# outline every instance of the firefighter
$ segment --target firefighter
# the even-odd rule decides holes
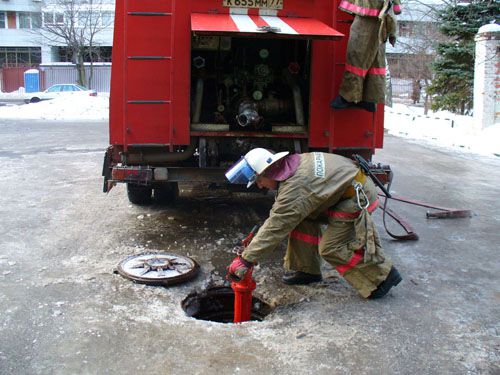
[[[321,281],[320,257],[329,263],[365,298],[380,298],[402,280],[400,275],[382,249],[379,237],[370,214],[378,205],[377,191],[373,182],[363,174],[353,160],[337,155],[317,152],[289,155],[288,151],[275,154],[263,148],[257,148],[250,151],[225,174],[231,183],[247,183],[247,188],[256,183],[259,188],[277,189],[277,195],[269,216],[254,238],[241,254],[235,258],[228,268],[228,277],[235,281],[241,280],[252,266],[274,249],[288,233],[288,243],[285,259],[285,267],[287,271],[283,277],[283,282],[290,285],[311,283]],[[327,224],[325,230],[321,230],[322,224]]]
[[[339,6],[341,10],[354,15],[354,19],[351,28],[348,42],[345,69],[338,96],[331,103],[331,107],[335,109],[361,108],[371,112],[375,112],[377,103],[384,103],[386,80],[385,44],[388,39],[394,47],[396,34],[396,23],[394,14],[401,14],[400,0],[342,0]]]

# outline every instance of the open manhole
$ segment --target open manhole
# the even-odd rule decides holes
[[[212,286],[201,292],[192,292],[181,303],[182,307],[188,316],[202,320],[224,323],[232,323],[234,318],[234,293],[231,287],[221,286]],[[262,321],[266,316],[272,312],[272,308],[266,303],[253,295],[252,302],[252,306],[251,321]]]
[[[186,256],[170,253],[161,252],[163,253],[145,253],[131,256],[123,260],[117,267],[117,272],[124,277],[132,280],[136,282],[151,285],[155,285],[168,286],[188,281],[195,277],[198,273],[199,269],[199,265],[192,259]]]

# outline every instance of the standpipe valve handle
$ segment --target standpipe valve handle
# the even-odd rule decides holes
[[[252,229],[251,231],[246,238],[241,241],[243,247],[247,247],[248,245],[251,241],[257,232],[259,227],[258,225],[255,225]]]

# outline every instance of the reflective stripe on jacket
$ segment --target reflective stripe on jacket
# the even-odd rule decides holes
[[[376,17],[380,16],[380,12],[384,7],[386,1],[382,0],[342,0],[340,3],[339,8],[344,11],[348,13],[361,16]],[[393,0],[392,4],[392,8],[393,12],[397,15],[401,13],[401,0]]]

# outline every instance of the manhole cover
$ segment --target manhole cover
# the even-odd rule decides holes
[[[132,280],[136,282],[151,285],[157,285],[168,286],[188,281],[196,276],[199,270],[199,265],[192,259],[186,256],[170,253],[165,253],[144,253],[128,257],[119,264],[117,268],[118,273],[124,277]]]
[[[181,302],[181,306],[188,316],[201,320],[212,321],[222,323],[232,323],[234,318],[234,292],[231,287],[221,286],[212,286],[201,292],[192,292]],[[272,307],[254,295],[252,299],[252,307],[251,320],[256,321],[262,321],[266,316],[272,312]]]

